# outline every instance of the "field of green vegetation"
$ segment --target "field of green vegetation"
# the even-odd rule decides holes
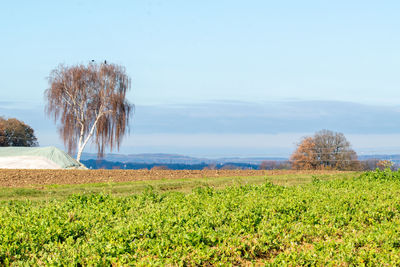
[[[244,265],[248,264],[297,265],[400,265],[400,173],[387,170],[353,175],[353,177],[339,176],[332,180],[317,176],[312,177],[310,182],[292,186],[277,185],[265,180],[257,184],[238,183],[217,189],[206,184],[186,192],[162,192],[149,185],[139,194],[80,193],[53,199],[2,200],[0,208],[0,265],[121,265],[125,264],[142,265],[156,264],[161,265],[214,265],[221,264]]]

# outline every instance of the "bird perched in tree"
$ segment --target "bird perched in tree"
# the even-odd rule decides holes
[[[107,61],[105,59],[104,64],[107,64]]]

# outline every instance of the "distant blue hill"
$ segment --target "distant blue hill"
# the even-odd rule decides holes
[[[230,157],[213,159],[193,157],[175,154],[152,153],[144,154],[130,154],[126,155],[122,154],[107,154],[104,158],[100,159],[97,158],[97,154],[89,153],[83,153],[81,159],[82,163],[89,168],[96,169],[102,168],[107,169],[144,169],[144,168],[148,169],[161,166],[170,169],[180,170],[185,169],[200,170],[204,168],[225,169],[233,168],[248,169],[258,169],[263,161],[276,162],[280,163],[279,165],[271,165],[270,168],[288,168],[287,162],[289,158],[281,157],[247,157],[242,158],[238,157]],[[361,155],[357,158],[362,161],[369,160],[392,160],[396,165],[400,165],[400,155],[389,155],[383,154],[381,155]]]
[[[382,154],[378,155],[364,155],[358,156],[358,159],[361,160],[368,160],[372,159],[385,160],[390,160],[397,164],[400,164],[400,154],[388,155],[390,154]]]
[[[141,154],[108,154],[102,159],[112,161],[144,163],[180,163],[185,164],[208,163],[223,163],[227,162],[248,163],[260,163],[265,160],[285,161],[289,159],[286,157],[226,157],[213,159],[207,158],[201,158],[182,155],[178,154],[156,153],[145,153]],[[400,160],[400,154],[378,154],[374,155],[373,154],[369,155],[358,155],[359,160],[374,159],[383,159]],[[82,160],[97,159],[97,154],[93,153],[82,153]]]
[[[250,157],[246,158],[234,157],[216,158],[218,159],[201,158],[186,156],[177,154],[149,153],[145,154],[108,154],[102,159],[107,161],[127,163],[160,164],[188,164],[186,165],[195,164],[216,164],[235,163],[254,164],[259,165],[263,161],[285,161],[289,158],[279,157]],[[97,160],[97,154],[91,153],[83,153],[81,159],[81,160],[85,161],[90,160]]]
[[[254,164],[238,163],[214,164],[208,164],[204,163],[196,164],[187,164],[169,163],[165,164],[153,163],[143,163],[125,162],[127,163],[120,162],[116,162],[104,160],[98,160],[90,159],[88,160],[82,160],[82,162],[87,168],[94,169],[149,169],[156,168],[160,169],[183,170],[201,170],[206,168],[211,169],[259,169],[259,165]]]

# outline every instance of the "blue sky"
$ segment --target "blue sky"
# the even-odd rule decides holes
[[[145,1],[73,1],[8,1],[0,5],[0,46],[1,50],[0,81],[0,115],[20,118],[35,128],[41,145],[62,146],[53,123],[43,116],[44,103],[43,92],[47,87],[46,77],[60,62],[68,65],[105,60],[125,66],[133,81],[129,99],[136,107],[131,133],[120,148],[122,153],[160,152],[196,155],[273,155],[284,156],[290,154],[301,137],[324,128],[344,133],[359,153],[400,153],[399,105],[400,101],[400,21],[399,17],[400,2],[396,1]]]

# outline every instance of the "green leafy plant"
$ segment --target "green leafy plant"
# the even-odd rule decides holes
[[[141,194],[122,197],[116,197],[106,194],[76,194],[64,200],[28,201],[3,201],[0,206],[0,265],[215,265],[255,265],[259,264],[274,265],[400,265],[400,192],[399,173],[388,170],[365,173],[357,178],[319,182],[316,176],[314,182],[302,186],[284,187],[267,183],[260,185],[236,185],[220,190],[209,187],[195,189],[190,193],[175,192],[159,193],[149,187]]]

